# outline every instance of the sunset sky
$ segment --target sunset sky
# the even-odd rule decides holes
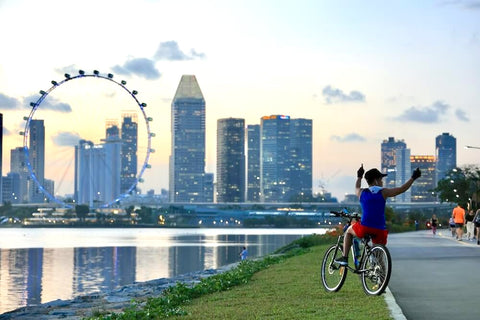
[[[319,1],[315,0],[191,1],[40,1],[0,0],[0,111],[4,116],[3,176],[10,171],[10,149],[24,145],[18,132],[24,130],[23,117],[30,113],[30,104],[40,97],[39,90],[48,90],[52,80],[61,81],[66,72],[76,76],[80,68],[88,72],[114,73],[116,80],[126,79],[128,88],[137,90],[139,100],[148,104],[147,115],[153,118],[151,129],[157,135],[152,139],[153,154],[141,188],[143,192],[168,188],[168,161],[170,153],[170,105],[182,74],[195,74],[206,101],[207,135],[206,172],[215,172],[217,118],[244,117],[247,124],[259,124],[261,116],[274,114],[313,119],[314,132],[313,145],[314,152],[313,181],[315,192],[322,184],[341,201],[345,193],[354,193],[355,172],[362,162],[366,168],[380,167],[380,143],[389,137],[404,140],[413,155],[435,155],[435,136],[447,131],[457,138],[457,165],[480,163],[480,150],[464,149],[465,145],[480,146],[480,1]],[[35,119],[44,119],[47,129],[46,177],[55,180],[59,194],[73,193],[73,147],[81,137],[99,143],[104,136],[106,120],[119,119],[123,111],[139,110],[137,105],[118,85],[89,77],[69,82],[54,90],[35,113]],[[139,160],[143,162],[146,148],[145,125],[140,123]]]

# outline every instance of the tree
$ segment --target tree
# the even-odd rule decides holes
[[[88,214],[90,210],[88,205],[76,205],[75,207],[75,211],[78,218],[82,221],[84,221]]]
[[[480,169],[478,166],[470,165],[465,165],[467,166],[451,169],[446,175],[444,179],[438,181],[437,186],[434,190],[438,195],[441,202],[448,202],[457,203],[465,207],[468,205],[472,210],[478,208],[480,197]]]

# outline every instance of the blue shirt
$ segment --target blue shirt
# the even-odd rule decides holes
[[[368,227],[386,230],[385,208],[386,202],[383,196],[381,191],[383,188],[376,186],[374,186],[367,189],[363,189],[360,198],[360,203],[362,208],[362,212],[361,224]]]

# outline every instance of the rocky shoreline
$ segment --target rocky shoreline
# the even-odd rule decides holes
[[[132,300],[142,301],[152,297],[158,296],[167,288],[174,285],[179,282],[187,284],[193,284],[198,283],[201,279],[225,272],[237,266],[239,263],[233,263],[219,268],[189,273],[172,278],[164,278],[131,284],[108,292],[98,292],[87,295],[77,297],[70,300],[56,300],[38,305],[23,307],[4,313],[0,315],[0,320],[6,319],[33,320],[43,320],[66,319],[79,320],[91,316],[97,312],[114,312],[119,313],[126,307],[131,305]]]

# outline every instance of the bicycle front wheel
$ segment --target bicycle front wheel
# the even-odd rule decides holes
[[[324,287],[327,292],[336,292],[340,290],[344,283],[347,275],[347,268],[336,263],[335,264],[335,259],[342,257],[342,250],[336,245],[332,245],[326,252],[323,258],[321,269],[321,273],[322,283]]]
[[[362,272],[361,276],[363,288],[366,294],[373,295],[379,295],[383,293],[388,285],[391,273],[391,257],[387,248],[382,245],[374,245],[368,253],[362,265]]]

